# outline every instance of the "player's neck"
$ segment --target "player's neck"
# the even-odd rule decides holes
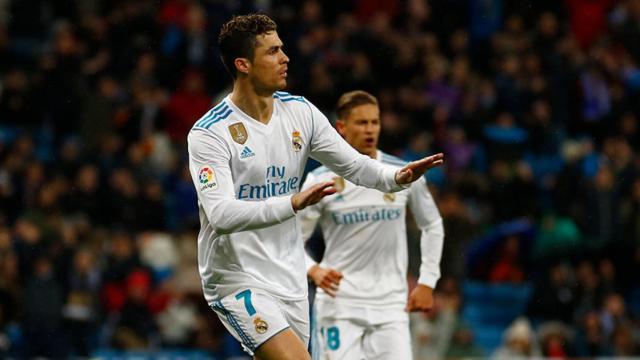
[[[248,81],[237,80],[234,84],[233,92],[231,98],[232,102],[246,114],[257,121],[267,124],[270,120],[273,112],[273,94],[266,93],[261,95]]]

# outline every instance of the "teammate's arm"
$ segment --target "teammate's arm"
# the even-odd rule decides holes
[[[444,237],[444,231],[442,219],[436,205],[423,177],[421,177],[410,187],[409,201],[409,205],[417,225],[421,230],[421,259],[420,274],[416,288],[410,294],[406,309],[408,311],[425,311],[430,310],[433,306],[433,291],[440,276],[440,261],[442,252]]]
[[[406,185],[419,178],[428,169],[443,164],[443,155],[439,154],[413,162],[399,170],[385,165],[365,155],[359,153],[341,137],[331,125],[326,117],[312,104],[308,102],[311,111],[313,130],[311,148],[311,156],[335,172],[353,183],[385,192],[398,191],[406,187]]]
[[[217,234],[223,234],[267,227],[284,221],[295,215],[295,211],[303,208],[320,200],[324,196],[334,191],[331,182],[319,184],[293,196],[273,197],[263,201],[242,201],[235,198],[235,190],[230,167],[231,157],[230,152],[223,141],[211,133],[202,131],[197,131],[189,134],[188,139],[189,167],[199,200],[211,225]]]

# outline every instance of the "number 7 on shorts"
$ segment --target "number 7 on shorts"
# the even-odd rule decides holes
[[[248,289],[237,294],[235,297],[238,300],[244,299],[244,302],[245,308],[249,316],[253,316],[256,312],[255,308],[253,306],[251,300],[251,291],[252,290]]]

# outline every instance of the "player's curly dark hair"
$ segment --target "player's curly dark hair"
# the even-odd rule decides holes
[[[350,111],[354,108],[358,106],[367,104],[378,105],[378,101],[376,97],[369,93],[365,91],[361,90],[357,90],[345,93],[339,98],[337,105],[336,111],[338,118],[344,120],[349,116]]]
[[[263,14],[249,14],[247,15],[235,16],[222,26],[218,39],[220,51],[223,63],[233,78],[238,74],[234,64],[235,58],[242,58],[253,59],[256,42],[256,36],[277,30],[277,25],[271,18]]]

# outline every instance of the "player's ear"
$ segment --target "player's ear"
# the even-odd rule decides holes
[[[346,124],[345,120],[339,119],[337,119],[335,124],[337,132],[342,136],[344,137],[345,135],[345,130]]]
[[[234,64],[238,73],[248,74],[249,71],[251,67],[251,64],[249,60],[245,58],[237,58],[234,60]]]

